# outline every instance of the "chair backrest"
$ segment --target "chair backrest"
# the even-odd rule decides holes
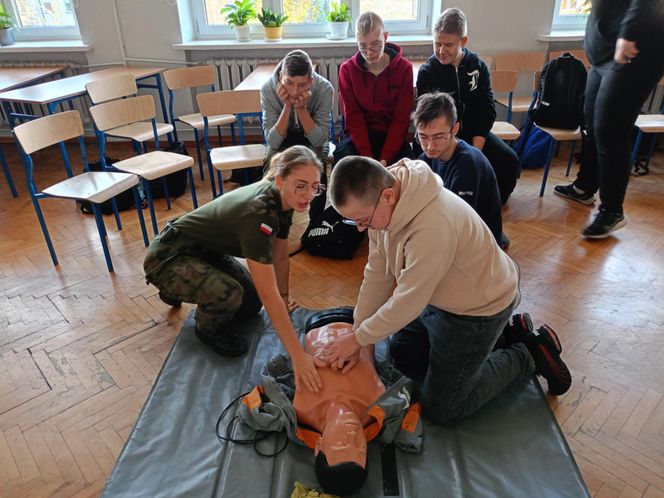
[[[481,56],[480,54],[480,59],[484,61],[489,69],[491,69],[494,60],[492,56]]]
[[[497,54],[495,58],[496,66],[496,70],[512,70],[520,72],[528,72],[541,70],[546,60],[546,53],[542,51],[531,51],[529,52],[509,52]]]
[[[549,53],[549,60],[552,60],[566,53],[570,53],[573,56],[581,61],[587,69],[591,67],[591,64],[586,55],[584,49],[578,49],[576,50],[565,50],[553,51]]]
[[[140,96],[107,102],[90,107],[90,111],[96,126],[100,131],[104,131],[121,126],[154,118],[156,113],[154,99],[151,95],[142,95]]]
[[[492,90],[497,93],[506,93],[513,92],[516,88],[518,77],[518,72],[513,70],[495,70],[491,72],[491,82]]]
[[[97,104],[137,94],[137,87],[135,78],[131,73],[110,78],[92,81],[86,84],[85,87],[93,103]]]
[[[191,88],[214,85],[216,78],[216,70],[215,66],[195,66],[197,67],[181,68],[164,71],[163,76],[168,89],[175,90],[186,88]]]
[[[199,107],[199,111],[204,117],[225,114],[256,113],[261,112],[260,99],[260,92],[257,90],[242,90],[236,91],[231,90],[227,91],[223,91],[200,93],[195,96]]]
[[[541,82],[541,75],[542,71],[535,71],[534,76],[533,87],[535,92],[540,93],[542,89]]]
[[[79,111],[72,110],[47,116],[26,122],[15,127],[13,131],[24,151],[29,154],[60,142],[83,135],[83,126]]]

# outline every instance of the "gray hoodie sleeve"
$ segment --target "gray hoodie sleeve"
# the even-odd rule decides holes
[[[305,135],[313,147],[323,147],[329,139],[330,129],[330,115],[333,105],[333,88],[329,81],[322,77],[316,74],[314,85],[312,88],[312,99],[308,109],[315,124],[311,131]]]
[[[272,77],[261,87],[260,96],[262,113],[263,129],[268,144],[271,149],[278,150],[285,138],[280,135],[275,126],[284,106],[277,94],[276,87],[276,78]]]

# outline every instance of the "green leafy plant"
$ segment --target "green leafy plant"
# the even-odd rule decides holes
[[[7,29],[12,27],[13,26],[13,22],[11,16],[7,12],[2,4],[0,2],[0,29]]]
[[[329,22],[352,22],[352,16],[347,4],[337,3],[332,0],[330,9],[326,17]]]
[[[288,19],[288,16],[283,14],[278,14],[274,12],[269,8],[265,9],[263,8],[260,14],[257,15],[259,22],[265,27],[278,27],[282,26],[284,22]]]
[[[228,4],[220,10],[220,13],[226,15],[226,21],[231,27],[238,26],[245,26],[251,19],[255,18],[257,14],[255,10],[255,6],[253,0],[235,0],[235,2]]]

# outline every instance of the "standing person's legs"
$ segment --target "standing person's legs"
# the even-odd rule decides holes
[[[522,382],[535,372],[535,362],[524,344],[514,344],[509,348],[492,352],[493,347],[504,328],[513,310],[513,304],[492,317],[463,317],[446,312],[429,305],[420,318],[428,330],[430,343],[429,366],[422,389],[422,405],[424,415],[432,421],[441,424],[470,415],[513,384]]]
[[[599,174],[597,158],[597,148],[595,138],[595,106],[598,93],[602,79],[602,75],[592,66],[586,83],[584,106],[584,113],[586,133],[581,162],[577,177],[573,184],[581,193],[590,194],[594,195],[597,191],[599,187]]]
[[[600,210],[593,223],[584,230],[583,235],[592,238],[601,238],[624,225],[623,204],[630,175],[631,163],[632,132],[634,124],[641,108],[662,74],[662,63],[639,55],[630,64],[617,64],[612,61],[597,68],[602,78],[596,97],[593,120],[599,175]]]
[[[502,140],[492,133],[489,133],[486,137],[486,141],[482,151],[494,170],[499,190],[501,200],[501,204],[505,204],[513,191],[520,175],[521,167],[519,158],[515,151]]]

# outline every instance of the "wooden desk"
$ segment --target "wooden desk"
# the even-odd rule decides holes
[[[22,87],[63,72],[67,68],[64,66],[55,66],[51,67],[0,67],[0,92],[3,92]]]
[[[10,103],[38,104],[47,106],[49,114],[53,114],[61,102],[86,95],[85,85],[90,82],[130,73],[136,78],[138,87],[156,88],[158,91],[164,120],[168,122],[166,107],[161,82],[161,73],[165,68],[151,67],[125,66],[117,66],[111,68],[61,79],[27,87],[1,92],[0,98],[8,114],[11,126],[14,127],[14,119],[22,116],[11,112]],[[139,79],[155,78],[156,84],[139,83]]]
[[[277,65],[278,64],[260,64],[255,67],[253,71],[234,88],[234,90],[260,90],[265,82],[271,77]]]
[[[0,92],[10,90],[24,86],[43,79],[63,73],[66,68],[65,66],[53,66],[51,67],[0,67]],[[0,149],[0,165],[2,168],[13,197],[17,197],[18,195],[13,179],[1,148]]]

